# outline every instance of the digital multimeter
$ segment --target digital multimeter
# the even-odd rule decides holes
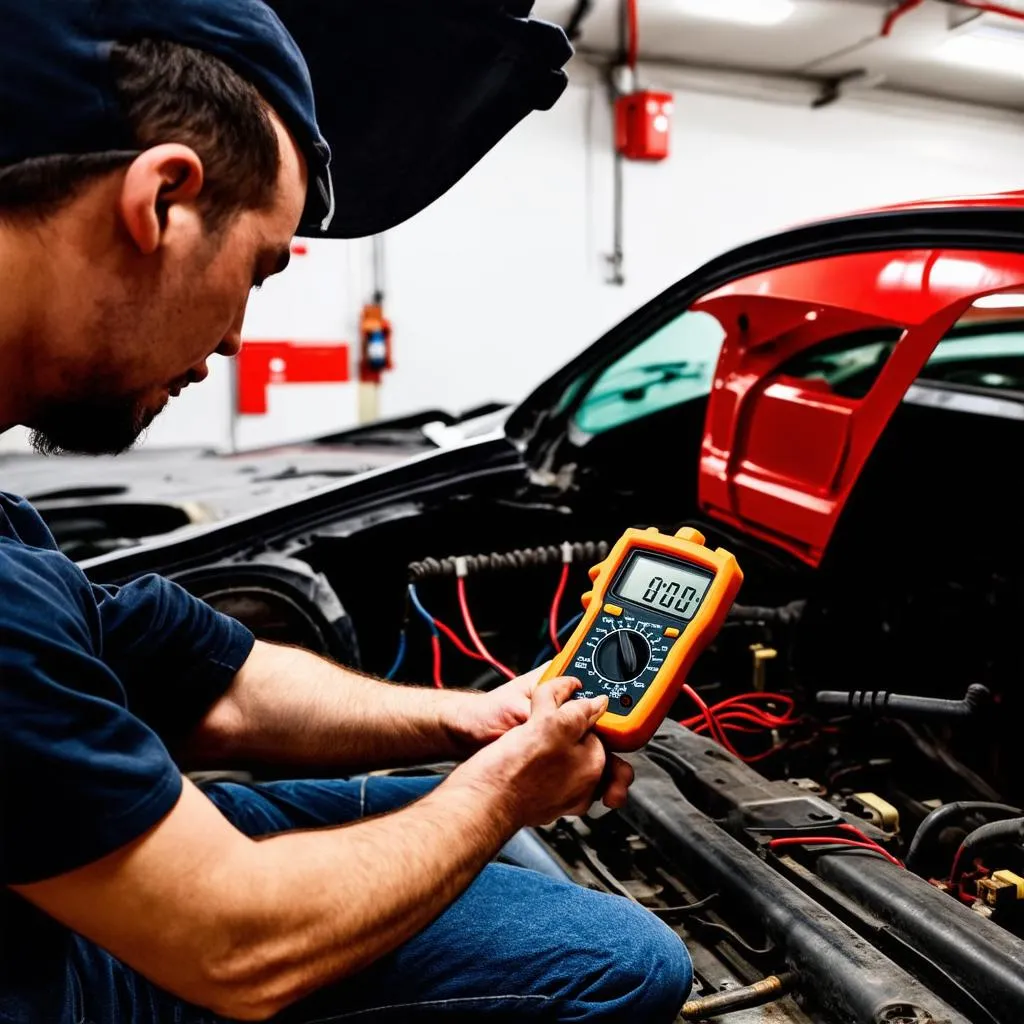
[[[581,598],[586,614],[561,652],[554,659],[542,678],[575,677],[584,685],[576,697],[609,697],[609,708],[594,728],[610,749],[623,752],[637,750],[648,742],[667,715],[695,660],[720,629],[744,578],[735,557],[721,548],[713,551],[704,546],[705,537],[695,529],[683,528],[673,537],[652,529],[627,531],[603,562],[589,570],[594,589]]]

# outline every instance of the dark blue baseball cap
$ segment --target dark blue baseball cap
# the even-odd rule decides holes
[[[330,169],[331,152],[318,127],[312,83],[304,56],[278,16],[261,0],[0,0],[0,168],[34,158],[134,150],[137,145],[120,105],[110,58],[112,44],[145,38],[167,40],[215,55],[258,89],[292,133],[309,163],[310,187],[301,230],[308,235],[327,231],[336,208]]]

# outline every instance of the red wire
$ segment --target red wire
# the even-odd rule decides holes
[[[716,723],[710,708],[695,690],[688,684],[684,684],[681,690],[685,693],[694,701],[701,710],[705,724],[712,738],[718,741],[718,734],[716,730]]]
[[[955,885],[959,882],[961,876],[964,872],[960,870],[960,864],[963,853],[962,845],[957,851],[955,856],[950,875],[950,882]]]
[[[459,576],[457,580],[457,587],[459,602],[467,632],[473,645],[485,661],[509,679],[515,679],[514,672],[491,655],[480,638],[474,626],[468,603],[464,577]]]
[[[627,0],[628,43],[627,62],[630,68],[635,70],[637,62],[639,45],[639,25],[638,0]]]
[[[795,702],[793,698],[783,694],[771,692],[763,692],[759,691],[746,694],[738,695],[719,702],[717,706],[724,707],[731,706],[738,703],[747,702],[758,699],[786,705],[791,713],[795,708]]]
[[[761,692],[738,695],[724,700],[709,708],[692,688],[685,684],[682,690],[696,702],[702,714],[685,720],[681,724],[700,733],[706,729],[712,738],[736,757],[747,763],[755,763],[777,752],[782,745],[774,745],[766,751],[753,755],[741,754],[729,740],[728,733],[755,734],[766,730],[794,726],[799,723],[791,717],[795,709],[794,699],[782,694]],[[775,715],[756,706],[752,701],[767,701],[784,705],[786,709],[784,715]],[[738,723],[745,722],[757,727],[753,729]]]
[[[878,849],[878,851],[884,855],[894,863],[901,868],[905,867],[902,861],[890,854],[879,844],[866,835],[864,832],[852,825],[845,823],[838,826],[840,830],[849,832],[865,842],[870,844]]]
[[[903,866],[898,860],[881,847],[871,841],[865,842],[834,837],[819,837],[803,836],[774,839],[768,843],[769,848],[798,845],[829,845],[868,850],[881,855],[898,866]]]
[[[467,647],[458,635],[450,628],[438,619],[434,618],[433,621],[435,626],[443,633],[462,654],[472,659],[479,661],[487,661],[483,656]]]
[[[432,635],[431,640],[433,655],[433,682],[435,687],[439,689],[445,688],[441,676],[441,651],[440,638],[436,635]]]
[[[549,617],[549,636],[556,652],[563,650],[559,637],[560,626],[559,628],[560,608],[569,579],[570,569],[570,563],[564,563],[562,569],[558,586],[552,604]]]

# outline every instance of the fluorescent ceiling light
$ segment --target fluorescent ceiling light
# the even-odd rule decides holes
[[[1024,75],[1024,32],[984,25],[976,30],[956,33],[939,45],[935,52],[939,58],[948,62],[1001,74]]]
[[[1024,294],[1006,293],[998,293],[979,298],[973,304],[975,308],[992,309],[998,309],[1017,308],[1024,307]]]
[[[677,0],[677,5],[683,12],[703,18],[746,24],[756,26],[770,26],[779,24],[791,16],[796,8],[795,0]]]

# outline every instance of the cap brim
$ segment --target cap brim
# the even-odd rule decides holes
[[[301,233],[336,238],[362,237],[383,232],[414,216],[444,194],[532,110],[550,108],[568,84],[562,68],[573,52],[560,28],[526,19],[534,0],[373,0],[270,0],[308,59],[316,93],[320,126],[334,153],[333,169],[311,168],[311,191]],[[329,196],[334,195],[334,214],[328,219]]]

